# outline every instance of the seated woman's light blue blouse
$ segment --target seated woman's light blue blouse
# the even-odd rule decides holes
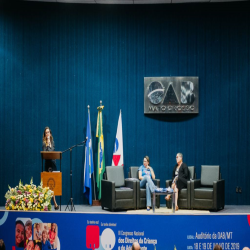
[[[152,178],[151,172],[149,168],[148,169],[144,167],[146,166],[142,165],[141,165],[138,170],[139,171],[143,172],[142,173],[142,177],[145,177],[143,176],[148,175]]]

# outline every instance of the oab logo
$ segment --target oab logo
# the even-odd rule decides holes
[[[149,86],[148,91],[148,97],[151,103],[154,104],[158,104],[162,102],[164,95],[165,88],[163,86],[161,82],[156,81],[152,82]]]
[[[144,77],[144,113],[198,113],[198,77]]]

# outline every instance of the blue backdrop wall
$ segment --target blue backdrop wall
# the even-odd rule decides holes
[[[95,164],[97,159],[95,133],[97,114],[97,107],[102,99],[104,107],[104,134],[106,165],[110,165],[120,108],[123,116],[124,156],[126,177],[130,165],[141,165],[144,156],[148,154],[157,177],[161,179],[161,185],[165,186],[165,180],[170,178],[175,161],[176,152],[183,152],[186,164],[196,166],[199,178],[201,164],[219,164],[226,183],[226,204],[250,204],[250,186],[249,181],[250,169],[248,165],[250,121],[249,113],[250,29],[249,3],[231,4],[132,5],[129,6],[57,4],[27,2],[9,5],[2,4],[0,10],[0,92],[1,142],[0,146],[1,162],[0,206],[4,205],[4,195],[8,187],[17,185],[20,179],[27,184],[33,175],[35,184],[40,182],[42,134],[45,126],[50,126],[55,140],[56,150],[64,150],[86,138],[87,105],[90,105]],[[200,84],[200,113],[196,115],[144,115],[143,95],[144,87],[143,82],[145,76],[198,76]],[[83,194],[83,175],[84,147],[79,147],[73,150],[73,191],[75,204],[88,203]],[[63,205],[70,199],[69,184],[69,151],[63,155],[62,165],[63,177]],[[236,185],[242,187],[242,194],[235,193]]]

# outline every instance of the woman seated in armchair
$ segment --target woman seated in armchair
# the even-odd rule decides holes
[[[187,182],[189,179],[189,171],[187,166],[183,161],[183,156],[181,153],[177,153],[176,158],[177,163],[174,168],[173,170],[172,177],[172,186],[171,186],[175,193],[175,209],[176,211],[179,209],[178,206],[178,192],[182,189],[187,187]],[[168,195],[164,198],[167,200],[169,200],[170,199],[170,195]]]
[[[143,165],[141,165],[138,171],[139,171],[139,175],[140,185],[141,188],[146,188],[146,195],[147,211],[150,211],[151,203],[151,193],[155,191],[157,188],[158,187],[154,185],[153,181],[155,178],[155,174],[152,168],[152,167],[149,166],[149,157],[147,156],[145,156],[143,160]]]

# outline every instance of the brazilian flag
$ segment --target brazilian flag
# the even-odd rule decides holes
[[[103,128],[102,121],[102,111],[104,107],[105,106],[100,106],[97,108],[98,110],[97,124],[96,137],[98,137],[98,147],[97,166],[97,170],[96,179],[98,195],[98,199],[100,200],[101,198],[101,181],[103,178],[103,174],[105,170],[105,163],[104,144]]]

